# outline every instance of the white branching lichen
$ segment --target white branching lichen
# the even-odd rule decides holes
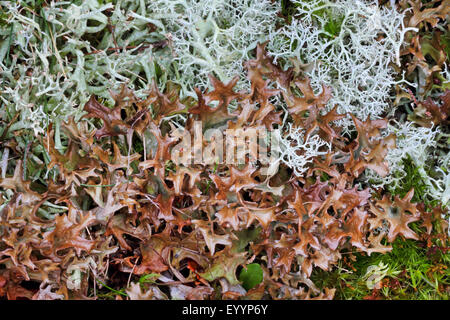
[[[281,162],[293,169],[294,173],[298,176],[303,176],[309,168],[308,164],[311,164],[316,157],[326,155],[331,149],[331,145],[322,139],[316,134],[308,136],[305,140],[305,130],[301,128],[296,128],[289,124],[287,132],[283,135],[281,135],[280,131],[274,131],[278,134],[277,138],[278,146],[278,159],[274,162]]]
[[[330,109],[337,104],[339,113],[350,112],[362,120],[379,118],[382,113],[390,109],[390,92],[393,86],[403,81],[396,80],[396,73],[390,64],[394,63],[399,64],[400,49],[406,32],[417,30],[412,28],[405,28],[403,24],[404,15],[394,10],[385,8],[381,9],[376,5],[376,1],[351,1],[347,0],[329,1],[318,0],[308,1],[302,1],[294,0],[297,10],[296,17],[291,24],[283,27],[280,31],[285,40],[274,34],[268,47],[276,59],[297,59],[304,68],[314,88],[318,90],[323,83],[333,88],[333,96],[330,100],[328,105]],[[345,119],[339,122],[346,129],[352,125],[351,120]]]
[[[384,134],[396,133],[396,148],[390,149],[386,157],[389,167],[390,172],[387,176],[383,178],[379,176],[374,172],[370,170],[366,171],[367,180],[371,182],[371,186],[376,187],[389,187],[394,190],[402,187],[402,184],[408,173],[405,169],[405,165],[404,161],[409,158],[417,169],[423,182],[427,185],[425,192],[427,197],[431,200],[437,200],[444,206],[448,205],[450,197],[450,176],[449,172],[450,158],[448,154],[438,158],[438,165],[432,177],[427,169],[433,164],[436,157],[435,151],[437,147],[438,136],[442,133],[439,127],[432,128],[420,127],[411,122],[399,123],[395,121],[394,125],[389,125]]]
[[[104,4],[97,0],[75,1],[52,1],[37,12],[25,8],[34,8],[34,1],[26,0],[13,1],[0,1],[2,17],[6,17],[6,25],[0,25],[0,74],[2,85],[1,104],[6,107],[8,114],[22,113],[10,131],[21,129],[32,129],[35,134],[42,134],[49,120],[65,119],[73,114],[78,119],[82,114],[81,109],[93,93],[113,103],[109,89],[117,90],[125,82],[139,96],[143,96],[152,80],[158,77],[154,60],[164,62],[167,55],[153,50],[150,44],[165,40],[164,36],[148,28],[147,22],[136,19],[131,19],[134,12],[145,12],[145,3],[127,0]],[[165,83],[165,74],[161,73],[161,82]]]
[[[208,75],[213,73],[220,81],[227,82],[237,75],[242,78],[237,87],[242,87],[246,81],[243,71],[243,62],[249,59],[251,51],[255,48],[257,43],[267,41],[270,34],[274,34],[280,5],[276,2],[265,0],[155,0],[148,3],[147,7],[149,16],[163,27],[160,31],[169,38],[173,47],[174,63],[178,72],[172,76],[171,80],[175,81],[183,87],[184,94],[195,97],[194,87],[206,88],[210,85]]]
[[[391,63],[399,63],[399,52],[405,33],[413,29],[403,27],[403,14],[391,9],[379,9],[374,1],[293,1],[298,10],[290,23],[277,30],[281,3],[268,0],[155,0],[150,2],[125,0],[112,4],[93,0],[70,2],[51,2],[36,15],[26,10],[20,10],[21,6],[31,6],[32,1],[23,0],[16,2],[0,1],[12,29],[13,51],[9,55],[13,60],[8,66],[4,63],[7,56],[10,28],[0,28],[0,66],[9,91],[1,98],[7,106],[17,103],[19,97],[24,97],[22,102],[39,109],[42,105],[50,119],[60,116],[80,115],[80,106],[86,102],[91,93],[112,101],[107,90],[117,88],[125,82],[142,97],[150,82],[155,78],[163,89],[169,79],[182,86],[181,96],[195,96],[193,87],[209,88],[208,74],[213,74],[225,83],[236,75],[240,75],[237,89],[248,86],[242,63],[251,58],[257,42],[269,41],[268,49],[277,61],[287,66],[293,58],[305,66],[313,87],[318,91],[323,83],[333,88],[333,96],[329,103],[330,108],[338,103],[338,113],[351,112],[361,119],[376,118],[389,109],[390,90],[397,81]],[[340,121],[348,131],[351,126],[351,121],[345,119]],[[31,128],[27,113],[22,122],[24,127]],[[158,42],[163,44],[164,49],[152,47]],[[97,39],[91,39],[94,33]]]

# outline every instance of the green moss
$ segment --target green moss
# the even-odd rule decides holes
[[[332,16],[331,11],[326,11],[326,15],[327,21],[324,25],[324,29],[327,33],[325,36],[329,38],[334,38],[338,36],[340,34],[342,25],[344,18],[343,16]]]
[[[289,23],[291,23],[293,17],[296,11],[297,6],[291,1],[289,0],[281,0],[281,13],[284,18],[285,16],[286,21]]]
[[[397,238],[392,245],[392,251],[386,254],[373,254],[369,256],[362,253],[355,253],[355,262],[344,258],[335,269],[330,272],[326,272],[322,270],[314,270],[312,279],[319,287],[333,287],[337,289],[335,297],[339,299],[369,299],[373,298],[382,299],[449,299],[448,287],[450,283],[448,265],[450,261],[450,255],[440,249],[449,245],[434,239],[429,248],[425,242]],[[421,176],[419,168],[415,166],[413,160],[409,156],[402,161],[406,174],[397,188],[387,187],[391,194],[404,197],[413,187],[415,192],[411,202],[424,203],[429,210],[438,204],[436,200],[430,200],[427,196],[426,191],[428,187]],[[369,289],[367,285],[367,277],[365,277],[367,270],[370,266],[377,266],[381,263],[388,266],[387,276],[383,280],[384,286],[377,290]],[[410,224],[411,229],[418,234],[423,234],[424,231],[419,222]],[[426,167],[427,174],[432,174]]]
[[[397,195],[402,198],[414,187],[414,195],[411,202],[419,203],[423,203],[429,208],[435,207],[439,204],[437,200],[429,199],[426,194],[428,187],[423,178],[418,167],[414,163],[411,157],[408,155],[402,162],[406,174],[399,185],[400,186],[395,188],[390,186],[387,186],[388,191],[393,195]],[[431,172],[425,168],[425,169],[430,176],[432,176]]]
[[[369,256],[358,253],[355,254],[356,261],[351,261],[347,258],[342,260],[330,273],[319,269],[314,270],[311,278],[319,288],[332,287],[337,289],[335,299],[366,299],[374,297],[378,299],[441,299],[445,300],[449,299],[448,287],[450,283],[448,265],[450,256],[439,249],[435,242],[429,249],[424,243],[411,240],[397,238],[392,245],[392,251],[386,254],[373,254]],[[387,266],[387,274],[382,281],[384,287],[374,290],[368,288],[366,273],[369,266],[377,266],[381,263]]]

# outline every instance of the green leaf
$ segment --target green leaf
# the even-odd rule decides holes
[[[344,18],[343,16],[337,17],[332,17],[331,12],[327,12],[327,16],[329,20],[328,21],[324,26],[324,30],[331,35],[332,38],[337,37],[341,31],[342,21],[343,23]]]
[[[260,265],[256,263],[254,263],[252,264],[247,265],[247,268],[242,269],[240,274],[239,279],[242,283],[243,287],[247,290],[249,290],[253,288],[263,281],[263,271]]]

